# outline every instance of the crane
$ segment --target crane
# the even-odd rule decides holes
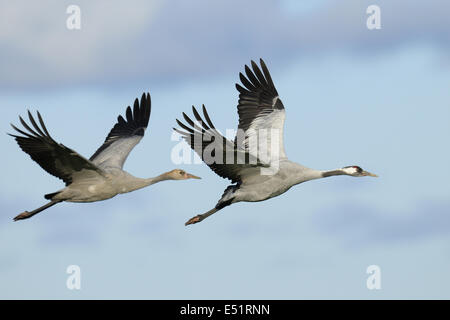
[[[176,119],[181,129],[174,128],[209,167],[220,177],[231,180],[232,185],[228,186],[214,208],[187,221],[186,226],[200,222],[222,209],[234,203],[241,202],[260,202],[281,195],[297,184],[316,179],[340,175],[345,175],[354,177],[377,176],[354,165],[328,171],[315,170],[289,160],[286,155],[283,142],[283,134],[285,118],[285,109],[276,89],[268,69],[264,61],[260,59],[260,68],[255,62],[251,61],[252,70],[246,64],[245,69],[246,77],[240,72],[240,79],[243,85],[235,84],[239,94],[238,110],[239,122],[236,138],[232,141],[225,138],[214,126],[204,104],[202,108],[203,118],[193,105],[192,109],[195,122],[183,112],[183,117],[186,123]]]
[[[144,93],[140,101],[136,98],[133,109],[129,106],[126,110],[126,119],[120,116],[101,147],[92,156],[89,160],[73,150],[55,141],[50,135],[39,112],[36,113],[39,125],[29,110],[28,115],[31,126],[19,116],[20,121],[25,129],[21,130],[11,123],[11,127],[21,135],[8,134],[14,137],[21,149],[26,153],[46,171],[50,174],[62,180],[66,186],[59,191],[45,195],[45,199],[50,200],[47,204],[31,212],[25,211],[14,218],[15,221],[27,219],[63,201],[79,203],[102,201],[112,198],[119,194],[131,192],[165,180],[201,179],[180,169],[176,169],[162,174],[156,177],[145,179],[135,177],[123,170],[124,163],[132,150],[142,139],[149,122],[151,111],[151,98],[149,93]]]

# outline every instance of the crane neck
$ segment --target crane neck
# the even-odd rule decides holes
[[[156,177],[148,178],[139,178],[133,177],[131,176],[127,184],[124,189],[126,190],[123,192],[129,192],[141,189],[146,187],[157,183],[163,181],[170,180],[172,179],[168,173],[164,173]]]
[[[333,169],[335,170],[325,171],[321,171],[321,174],[323,178],[328,177],[340,175],[348,175],[344,170],[340,169]]]
[[[169,175],[169,172],[167,172],[153,178],[143,179],[144,180],[146,184],[145,186],[147,186],[155,184],[159,182],[170,180],[174,179]]]
[[[348,174],[341,169],[328,170],[326,171],[312,169],[301,166],[299,166],[301,169],[297,171],[299,173],[295,175],[293,183],[296,184],[311,180],[320,179],[333,176],[341,175],[345,175]]]
[[[289,166],[287,171],[292,173],[288,179],[289,179],[291,184],[294,185],[307,181],[323,178],[323,171],[312,169],[296,163],[290,161]]]

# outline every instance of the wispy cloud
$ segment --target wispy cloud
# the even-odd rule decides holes
[[[100,85],[132,83],[144,79],[149,82],[170,81],[221,74],[253,58],[263,57],[280,63],[305,54],[327,53],[344,50],[356,54],[371,54],[404,45],[418,43],[426,43],[438,48],[447,47],[450,39],[450,22],[446,14],[450,8],[450,4],[444,0],[422,1],[377,1],[382,10],[382,30],[370,31],[365,27],[366,9],[372,2],[355,0],[339,1],[328,1],[317,6],[316,10],[293,10],[277,1],[270,0],[241,2],[236,0],[222,1],[147,1],[135,0],[131,2],[114,1],[102,2],[78,1],[82,14],[82,28],[79,32],[66,30],[66,7],[72,3],[47,0],[35,4],[23,1],[0,3],[0,67],[3,71],[0,76],[0,87],[5,88],[23,89],[70,85]]]
[[[450,236],[450,203],[429,202],[419,205],[410,211],[396,212],[377,211],[373,206],[343,205],[330,209],[321,211],[314,216],[313,221],[317,228],[325,233],[329,236],[341,241],[346,245],[354,247],[366,246],[367,244],[376,245],[380,245],[402,243],[429,239],[435,237]]]

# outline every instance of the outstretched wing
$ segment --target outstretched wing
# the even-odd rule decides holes
[[[270,162],[274,160],[286,158],[284,147],[283,138],[285,115],[285,110],[282,102],[275,87],[268,69],[263,60],[260,58],[261,70],[254,61],[251,61],[253,72],[246,64],[245,69],[246,77],[240,72],[240,79],[244,87],[236,83],[236,87],[240,94],[238,107],[239,121],[238,130],[244,130],[243,147],[247,149],[252,155],[261,159],[266,162]]]
[[[19,116],[20,121],[27,132],[19,129],[13,125],[11,125],[20,135],[8,134],[15,138],[21,149],[25,152],[46,171],[52,175],[57,177],[64,181],[66,185],[69,185],[80,176],[90,174],[96,174],[103,175],[103,171],[90,161],[71,149],[57,143],[50,135],[47,130],[43,120],[39,112],[37,114],[40,125],[40,128],[30,112],[28,111],[29,120],[34,130]]]
[[[90,159],[95,164],[102,168],[118,168],[122,169],[125,161],[132,150],[141,140],[144,136],[147,127],[149,122],[151,111],[151,98],[149,93],[142,95],[140,103],[138,99],[135,100],[133,110],[129,105],[126,111],[126,120],[121,116],[118,117],[118,121],[113,128],[107,137],[104,143],[95,153]]]
[[[244,150],[236,147],[235,143],[228,140],[216,130],[207,112],[205,106],[203,106],[203,112],[204,120],[199,114],[195,107],[193,107],[193,113],[197,123],[195,122],[184,113],[182,113],[187,125],[177,119],[178,125],[185,130],[173,129],[182,135],[185,140],[207,165],[218,175],[224,178],[229,179],[234,183],[241,182],[241,175],[246,169],[264,165],[254,157]]]

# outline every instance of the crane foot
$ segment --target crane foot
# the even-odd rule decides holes
[[[26,219],[30,217],[30,212],[26,211],[22,213],[17,216],[13,219],[15,221],[22,220]]]
[[[195,224],[201,222],[203,219],[204,218],[200,215],[198,215],[192,218],[184,224],[186,225],[184,226],[192,225],[190,224]]]

